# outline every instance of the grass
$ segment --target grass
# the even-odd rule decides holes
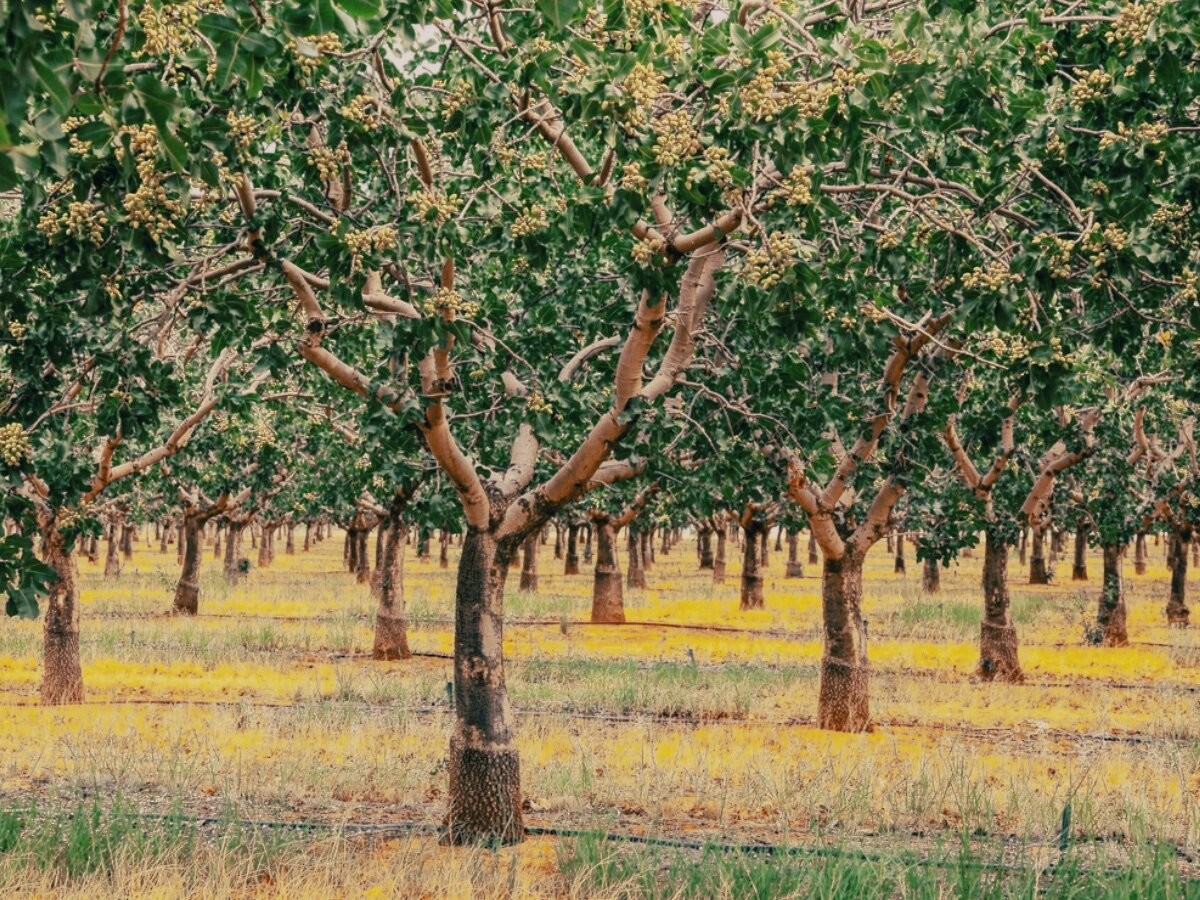
[[[36,699],[41,623],[9,622],[0,632],[0,803],[22,814],[13,852],[0,852],[0,895],[412,896],[1032,896],[1179,896],[1189,885],[1159,842],[1190,849],[1200,840],[1200,641],[1160,622],[1166,572],[1157,557],[1148,575],[1131,577],[1130,636],[1153,644],[1118,650],[1082,646],[1080,622],[1094,609],[1098,583],[1026,587],[1013,562],[1013,610],[1030,685],[982,685],[973,680],[978,641],[978,558],[944,571],[942,595],[922,596],[918,569],[896,578],[885,552],[871,554],[865,587],[875,733],[839,736],[812,727],[821,642],[818,567],[802,579],[782,578],[783,556],[771,554],[764,611],[738,612],[738,553],[722,586],[696,570],[694,548],[685,544],[651,567],[648,590],[627,592],[630,619],[689,627],[589,627],[590,577],[563,578],[548,546],[542,549],[542,594],[512,594],[508,618],[548,620],[545,625],[506,624],[505,646],[530,822],[727,843],[792,843],[848,849],[879,846],[878,859],[778,857],[640,847],[597,840],[541,839],[501,851],[449,850],[422,836],[367,842],[333,834],[285,840],[245,835],[246,850],[221,831],[132,818],[143,809],[194,815],[340,822],[437,821],[444,806],[451,663],[431,656],[393,663],[370,661],[372,601],[368,590],[340,571],[340,542],[330,541],[229,586],[206,558],[199,618],[169,617],[175,554],[140,548],[119,579],[103,579],[98,567],[82,561],[84,671],[89,700],[122,704],[47,709],[24,705]],[[405,578],[414,651],[450,652],[453,574],[409,557]],[[1074,811],[1071,834],[1080,844],[1052,874],[1036,848],[1053,842],[1067,801]],[[977,866],[1017,847],[1018,870],[994,879]],[[1099,739],[1131,732],[1150,740],[1139,745]]]

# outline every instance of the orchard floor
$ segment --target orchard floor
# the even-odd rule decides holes
[[[586,838],[542,834],[504,850],[442,848],[430,832],[444,816],[454,573],[407,556],[405,583],[415,658],[402,662],[372,661],[371,593],[342,571],[340,536],[227,587],[208,558],[198,618],[169,615],[176,556],[141,544],[118,578],[104,580],[97,565],[82,562],[85,705],[51,708],[37,706],[41,623],[8,621],[0,632],[0,857],[0,894],[7,896],[848,896],[1176,896],[1196,890],[1187,879],[1200,872],[1200,633],[1166,628],[1162,612],[1167,586],[1162,547],[1153,547],[1146,576],[1127,570],[1131,648],[1084,647],[1099,588],[1099,559],[1090,558],[1091,581],[1029,588],[1014,555],[1009,568],[1026,684],[983,684],[976,679],[980,559],[965,559],[943,574],[941,594],[922,596],[918,563],[897,576],[882,545],[869,558],[865,594],[870,636],[872,733],[842,736],[814,728],[820,641],[819,565],[799,579],[783,578],[784,554],[770,554],[763,611],[739,612],[737,558],[722,587],[698,570],[692,541],[655,560],[646,589],[625,594],[630,625],[590,626],[590,574],[565,578],[549,544],[541,548],[539,595],[509,594],[505,643],[510,693],[518,717],[527,826],[588,831]],[[599,833],[678,841],[682,848],[598,838]],[[807,848],[796,854],[760,853],[763,844]],[[245,822],[305,823],[304,828],[252,827]],[[694,850],[712,842],[742,849]],[[411,834],[362,826],[413,827]]]

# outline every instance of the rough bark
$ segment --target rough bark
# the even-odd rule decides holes
[[[894,564],[894,573],[906,573],[905,543],[905,537],[903,532],[897,532],[895,539]]]
[[[1023,678],[1018,656],[1018,645],[1016,631],[1011,619],[1009,594],[1007,584],[1007,563],[1008,549],[1000,535],[992,529],[985,531],[985,550],[982,583],[984,598],[984,617],[981,625],[979,677],[986,681],[1020,682]]]
[[[1032,530],[1032,536],[1030,542],[1029,575],[1029,585],[1045,585],[1050,583],[1050,572],[1045,555],[1045,528],[1035,526]]]
[[[55,581],[50,585],[44,611],[43,671],[40,692],[42,702],[48,706],[82,702],[84,698],[82,672],[80,656],[78,578],[76,562],[52,517],[43,514],[40,521],[43,561],[55,570]]]
[[[242,576],[241,565],[241,549],[246,522],[242,519],[236,519],[230,518],[227,523],[227,529],[223,567],[224,578],[228,581],[236,580]]]
[[[472,526],[466,536],[459,565],[456,595],[455,663],[454,681],[456,721],[449,752],[450,806],[446,824],[446,839],[453,843],[515,843],[523,839],[519,760],[504,677],[503,658],[503,592],[506,573],[516,548],[512,541],[499,542],[490,534]]]
[[[785,577],[790,578],[802,578],[804,574],[803,564],[800,560],[798,554],[799,536],[797,532],[789,529],[787,535],[787,543],[788,557]]]
[[[716,546],[713,559],[712,574],[712,584],[717,585],[724,584],[726,568],[726,556],[727,532],[725,528],[719,527],[716,531]]]
[[[1147,566],[1146,537],[1145,533],[1138,532],[1135,537],[1134,569],[1136,575],[1145,575]]]
[[[585,531],[583,558],[583,564],[591,564],[593,560],[593,528],[585,524],[583,527]]]
[[[1019,564],[1023,566],[1027,563],[1027,552],[1029,528],[1023,527],[1020,533],[1018,553]]]
[[[121,546],[122,554],[125,560],[132,560],[133,556],[133,541],[136,530],[135,526],[128,524],[123,524],[121,531]]]
[[[627,564],[626,587],[644,589],[646,585],[644,562],[644,545],[641,534],[630,526],[627,531]]]
[[[562,559],[564,554],[562,526],[556,523],[554,526],[555,535],[554,546],[554,559]]]
[[[104,573],[104,578],[119,577],[121,569],[121,562],[119,552],[119,535],[120,525],[114,520],[109,526],[107,533],[107,543]]]
[[[1122,581],[1122,564],[1124,553],[1124,547],[1113,544],[1106,544],[1102,546],[1103,566],[1103,582],[1099,602],[1096,626],[1093,632],[1093,642],[1110,647],[1122,647],[1128,645],[1127,623],[1127,612]]]
[[[818,545],[814,534],[810,530],[808,541],[808,564],[815,565],[819,563]]]
[[[1175,528],[1169,536],[1168,555],[1168,567],[1170,571],[1170,591],[1166,611],[1168,624],[1175,627],[1188,627],[1190,614],[1186,599],[1186,582],[1188,566],[1188,543],[1192,537],[1190,529]]]
[[[261,536],[258,542],[258,569],[265,569],[269,567],[271,563],[271,538],[275,529],[274,525],[263,524]]]
[[[645,574],[651,570],[655,561],[653,534],[653,528],[640,533],[640,562],[643,575],[641,587],[645,587]]]
[[[1089,526],[1085,523],[1079,523],[1076,527],[1074,538],[1072,576],[1072,581],[1084,581],[1088,579],[1086,554]]]
[[[699,569],[704,570],[713,568],[712,528],[705,527],[698,530],[698,547]]]
[[[305,522],[304,525],[303,551],[306,552],[310,551],[312,545],[313,537],[312,530],[313,532],[312,523],[310,522]]]
[[[576,524],[568,524],[567,531],[566,551],[564,563],[564,575],[579,575],[579,567],[578,538],[580,526]]]
[[[925,594],[935,594],[940,592],[941,586],[941,567],[938,560],[933,558],[927,558],[923,561],[922,578],[922,589]]]
[[[295,555],[295,535],[296,523],[290,521],[286,523],[286,532],[285,555]]]
[[[609,516],[593,517],[593,531],[595,535],[595,565],[593,579],[593,599],[591,615],[591,622],[608,624],[623,623],[625,619],[623,600],[622,580],[617,553],[617,528]]]
[[[203,545],[202,534],[203,520],[193,515],[186,515],[184,521],[184,558],[180,576],[177,583],[173,603],[173,608],[175,612],[187,615],[197,615],[198,605],[200,590],[199,577]]]
[[[747,517],[744,527],[745,533],[743,543],[743,561],[741,579],[740,609],[764,609],[763,584],[763,576],[760,564],[761,555],[765,547],[766,526],[755,517]]]
[[[819,728],[847,732],[861,732],[869,727],[868,674],[865,627],[862,618],[862,558],[849,552],[840,559],[825,558],[823,568],[822,595],[825,635],[825,644],[820,677],[818,709]]]
[[[405,543],[405,527],[398,517],[403,507],[394,505],[386,527],[381,522],[379,531],[384,535],[381,560],[376,570],[380,573],[380,580],[373,649],[373,657],[378,660],[410,659],[411,653],[407,641],[407,626],[403,579],[403,559]]]
[[[450,537],[449,532],[445,529],[440,529],[439,568],[444,569],[449,569],[449,555]]]
[[[519,586],[521,592],[537,594],[538,590],[537,556],[540,536],[539,532],[535,531],[526,538],[522,545],[522,563]]]
[[[357,530],[357,545],[355,553],[355,575],[357,584],[369,584],[371,579],[371,563],[369,553],[369,543],[370,529],[365,527]]]

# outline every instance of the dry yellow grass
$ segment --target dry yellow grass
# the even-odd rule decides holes
[[[591,577],[563,578],[548,546],[542,549],[542,596],[510,598],[510,616],[545,624],[509,624],[506,641],[531,822],[741,840],[853,840],[864,835],[956,834],[964,829],[1041,840],[1053,837],[1068,798],[1079,834],[1161,838],[1192,847],[1200,835],[1200,642],[1161,623],[1166,579],[1159,552],[1148,575],[1131,578],[1130,648],[1115,650],[1081,646],[1082,625],[1094,608],[1099,562],[1089,583],[1025,588],[1015,556],[1011,568],[1028,686],[986,685],[974,682],[978,561],[967,559],[945,575],[938,598],[920,598],[918,570],[896,577],[882,548],[869,561],[865,596],[872,637],[874,734],[834,735],[811,727],[821,646],[817,566],[802,580],[782,579],[783,555],[771,554],[765,610],[746,614],[737,610],[737,560],[720,589],[695,570],[694,547],[687,543],[653,565],[649,590],[628,592],[630,619],[747,630],[586,626]],[[371,661],[370,592],[340,571],[341,542],[332,540],[227,588],[207,574],[197,620],[167,617],[176,558],[142,546],[119,579],[103,580],[94,565],[83,563],[84,676],[90,705],[49,710],[36,706],[38,623],[7,622],[0,651],[0,793],[58,805],[119,794],[145,809],[181,808],[210,816],[231,809],[252,818],[338,822],[437,821],[442,814],[449,661],[431,656],[395,664]],[[427,837],[371,845],[326,841],[280,865],[263,884],[214,862],[202,877],[178,865],[118,867],[106,886],[133,895],[253,893],[268,896],[395,896],[426,882],[435,896],[562,894],[573,889],[558,868],[553,842],[537,841],[498,854],[440,849]],[[411,644],[418,653],[449,653],[453,577],[432,563],[409,560],[406,587],[414,622]],[[71,890],[104,892],[83,880]],[[1107,740],[1133,733],[1142,743]]]

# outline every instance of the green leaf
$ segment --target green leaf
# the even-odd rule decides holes
[[[368,19],[378,18],[381,14],[382,10],[377,0],[335,0],[336,4],[348,14],[357,18]]]
[[[537,4],[547,22],[556,30],[564,29],[566,23],[571,19],[579,7],[579,0],[538,0]]]
[[[67,112],[71,104],[70,92],[53,69],[37,58],[32,58],[31,63],[36,72],[40,82],[50,95],[56,111],[62,114]]]

